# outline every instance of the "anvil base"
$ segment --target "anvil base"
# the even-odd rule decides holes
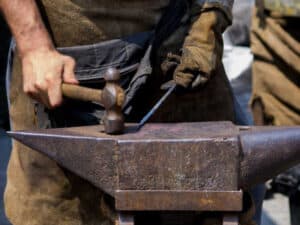
[[[239,218],[236,212],[227,213],[217,212],[198,212],[186,211],[184,212],[180,211],[157,212],[119,212],[115,224],[116,225],[176,225],[239,225]]]
[[[115,207],[118,213],[118,217],[116,221],[115,225],[188,225],[198,225],[202,224],[217,225],[239,225],[239,214],[242,210],[243,206],[243,196],[242,191],[164,191],[166,190],[158,191],[140,191],[142,190],[134,191],[130,190],[126,191],[122,190],[115,193]]]

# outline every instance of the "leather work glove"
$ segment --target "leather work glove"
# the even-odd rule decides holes
[[[186,88],[194,88],[207,82],[213,72],[221,61],[223,52],[223,47],[222,34],[225,29],[230,23],[230,22],[221,10],[210,10],[203,12],[192,20],[192,25],[186,38],[185,39],[182,51],[180,62],[174,73],[174,77],[173,78],[177,84]]]

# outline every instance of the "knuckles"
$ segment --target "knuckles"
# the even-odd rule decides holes
[[[44,83],[47,87],[48,89],[51,85],[52,86],[56,84],[60,85],[61,81],[61,79],[60,72],[59,74],[58,72],[59,76],[54,76],[51,74],[46,74],[44,77]]]
[[[47,90],[47,82],[43,81],[38,81],[40,82],[35,82],[34,84],[34,88],[37,90]]]
[[[75,60],[71,57],[56,53],[50,57],[52,60],[48,61],[44,60],[41,60],[41,57],[34,57],[30,55],[22,59],[23,75],[24,80],[23,89],[24,93],[33,98],[39,101],[45,105],[50,109],[55,108],[61,105],[63,100],[61,95],[61,91],[59,88],[62,82],[63,78],[63,74],[65,69],[67,70],[68,74],[72,74],[75,66]],[[49,58],[49,53],[47,57]]]
[[[36,88],[35,89],[34,85],[25,85],[23,88],[24,93],[31,96],[32,95],[36,94],[38,92]]]
[[[64,56],[64,61],[66,66],[67,65],[72,68],[74,68],[76,63],[74,59],[72,57],[68,56]]]

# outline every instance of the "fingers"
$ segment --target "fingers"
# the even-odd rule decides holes
[[[52,75],[47,75],[45,79],[37,79],[34,81],[30,80],[30,79],[26,82],[24,82],[24,92],[32,98],[37,101],[43,104],[48,108],[54,108],[58,106],[62,103],[62,99],[61,86],[62,79],[57,77],[55,80]],[[29,77],[33,77],[31,76],[26,76]]]
[[[75,61],[72,57],[66,56],[65,55],[63,77],[63,81],[66,83],[74,84],[78,84],[78,80],[76,79],[74,71],[75,69],[75,65],[76,65]]]
[[[201,86],[207,82],[209,77],[209,75],[203,72],[202,71],[202,64],[195,60],[195,56],[189,51],[187,49],[184,54],[182,56],[180,64],[178,66],[175,71],[173,78],[177,84],[185,88],[196,89],[196,88]],[[192,52],[196,52],[195,50]]]
[[[45,96],[46,91],[43,89],[46,89],[46,85],[36,76],[35,77],[36,72],[33,63],[29,62],[31,61],[25,61],[22,67],[23,71],[23,89],[25,93],[26,94],[33,99],[44,104],[46,107],[50,108],[50,105],[47,96]],[[45,93],[42,94],[41,91]]]
[[[52,76],[46,77],[47,81],[47,89],[45,93],[45,96],[47,96],[49,102],[50,108],[55,108],[59,106],[62,102],[63,100],[61,87],[62,81],[63,66],[59,68],[55,68],[57,69]]]
[[[175,72],[174,80],[176,83],[177,84],[185,88],[188,88],[192,82],[194,77],[192,74],[188,73],[186,73],[178,71],[179,72]]]
[[[161,65],[161,69],[164,76],[167,77],[173,74],[176,68],[180,63],[180,57],[181,56],[177,55],[171,53],[168,53],[166,58]]]
[[[39,93],[37,90],[29,90],[29,91],[24,88],[24,92],[31,98],[37,101],[38,102],[42,103],[44,105],[48,108],[52,108],[52,106],[51,106],[47,95]]]
[[[56,51],[48,52],[36,52],[22,59],[23,79],[23,86],[24,92],[32,98],[42,103],[48,108],[54,108],[60,105],[63,101],[62,94],[61,85],[63,81],[67,83],[77,84],[78,82],[75,77],[74,71],[75,65],[75,61],[71,57],[62,55]]]
[[[194,89],[205,84],[208,80],[207,76],[205,76],[205,74],[198,73],[198,75],[193,75],[193,73],[179,71],[175,73],[174,79],[177,84],[185,88],[189,88]]]

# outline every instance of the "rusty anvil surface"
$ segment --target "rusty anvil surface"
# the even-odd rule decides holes
[[[112,136],[102,132],[103,126],[93,126],[14,132],[10,133],[13,137],[32,148],[44,153],[66,168],[92,183],[116,199],[116,208],[120,210],[156,210],[160,209],[181,210],[221,210],[236,211],[241,210],[242,196],[240,189],[266,180],[285,169],[299,162],[300,127],[283,127],[279,128],[269,127],[238,127],[229,122],[201,122],[197,123],[147,124],[137,133],[134,124],[127,126],[125,134]]]

